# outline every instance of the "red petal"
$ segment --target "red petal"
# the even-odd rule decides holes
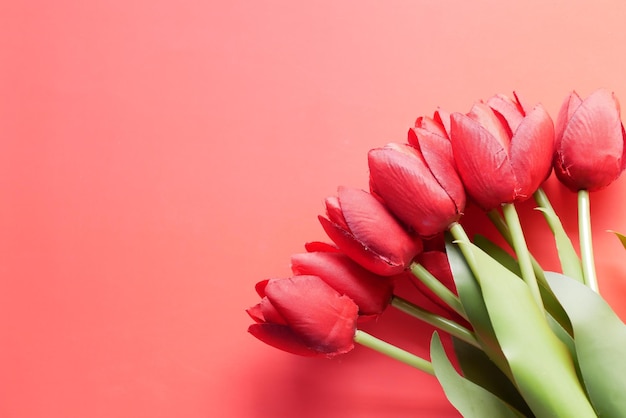
[[[348,295],[359,307],[359,315],[380,315],[387,306],[392,296],[393,284],[390,279],[376,275],[366,270],[341,253],[333,253],[316,252],[296,254],[291,257],[292,269],[295,275],[311,275],[319,277],[341,294]]]
[[[358,307],[349,297],[341,295],[317,276],[297,276],[289,279],[270,280],[266,288],[267,297],[294,332],[300,336],[307,346],[317,351],[331,355],[343,353],[351,350],[354,345],[353,341],[358,313]]]
[[[417,150],[407,145],[391,144],[384,148],[374,149],[369,152],[368,157],[371,183],[375,193],[382,197],[389,209],[406,224],[410,226],[422,237],[432,236],[444,230],[460,216],[457,206],[448,193],[433,176],[421,154]]]
[[[330,220],[334,223],[340,225],[345,229],[349,229],[349,228],[344,218],[338,198],[334,196],[326,198],[325,202],[327,214]]]
[[[350,232],[320,216],[318,218],[324,230],[328,236],[346,255],[366,269],[382,276],[388,276],[396,274],[404,270],[406,266],[399,264],[395,264],[390,260],[383,257],[370,249],[354,237]]]
[[[492,138],[496,140],[500,144],[501,148],[508,152],[508,147],[510,140],[510,136],[498,117],[490,107],[483,103],[476,103],[467,115],[468,118],[474,121],[485,130],[491,134]]]
[[[487,101],[489,107],[502,116],[507,125],[511,135],[516,131],[524,116],[524,112],[520,105],[507,96],[499,94],[499,95],[494,96]]]
[[[334,245],[329,243],[315,241],[306,243],[305,244],[305,250],[308,252],[340,252],[340,249]]]
[[[440,109],[437,109],[434,114],[434,115],[433,119],[443,127],[446,133],[446,137],[449,138],[450,136],[450,113]]]
[[[246,311],[251,318],[257,323],[261,323],[265,322],[265,319],[262,311],[261,304],[261,303],[256,304],[258,305],[251,306],[253,307],[247,309]]]
[[[265,288],[269,280],[266,279],[259,282],[255,285],[255,289],[257,293],[261,298],[265,297]]]
[[[266,323],[264,324],[254,324],[249,326],[248,331],[258,339],[267,344],[274,347],[293,354],[311,357],[325,355],[309,348],[302,339],[287,326],[283,325]]]
[[[344,218],[353,236],[366,247],[383,258],[389,260],[391,264],[407,266],[422,248],[421,241],[417,240],[408,233],[389,212],[382,203],[370,194],[359,189],[340,187],[338,191],[338,196]]]
[[[448,194],[457,207],[457,212],[462,213],[465,206],[465,193],[462,182],[458,176],[456,165],[454,161],[451,143],[447,136],[443,136],[418,128],[414,129],[418,143],[418,148],[427,164],[430,171],[440,185]]]
[[[554,152],[554,127],[550,116],[542,106],[538,105],[525,117],[513,137],[511,142],[510,159],[518,186],[516,200],[520,201],[530,197],[546,179],[552,170],[552,160]]]
[[[513,202],[515,195],[515,180],[511,164],[508,157],[507,152],[499,141],[484,128],[469,117],[459,113],[454,113],[451,120],[451,139],[453,151],[458,170],[467,191],[474,201],[485,210],[490,210],[504,203]]]
[[[568,97],[564,101],[559,111],[555,128],[555,142],[557,146],[560,144],[566,126],[576,109],[582,104],[582,100],[578,94],[573,90]]]

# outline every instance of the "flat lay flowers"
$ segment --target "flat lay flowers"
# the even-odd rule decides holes
[[[307,242],[303,253],[291,255],[292,277],[264,279],[255,286],[261,301],[246,310],[254,322],[247,330],[260,341],[292,354],[326,358],[349,354],[358,343],[436,377],[451,404],[465,417],[626,417],[626,327],[603,298],[596,276],[590,210],[594,192],[610,186],[626,168],[626,140],[617,97],[602,88],[585,97],[570,92],[554,120],[541,104],[529,103],[517,92],[510,96],[499,94],[473,104],[468,112],[447,112],[439,108],[430,116],[419,116],[404,142],[385,144],[368,152],[369,191],[339,185],[336,194],[325,199],[325,213],[318,218],[329,242]],[[387,309],[397,309],[437,328],[432,335],[415,337],[430,340],[430,358],[422,358],[362,330],[362,324],[375,320]],[[527,247],[523,223],[518,215],[517,204],[530,200],[543,216],[541,227],[551,232],[560,263],[559,271],[546,271]],[[577,195],[578,251],[541,186],[553,173],[566,190]],[[469,237],[464,226],[464,212],[470,205],[479,208],[502,236],[503,246],[479,234]],[[404,280],[431,303],[425,307],[396,292],[396,286]],[[616,245],[626,245],[626,237],[614,231]],[[445,349],[442,340],[451,341],[450,349]],[[624,275],[611,280],[626,280]]]

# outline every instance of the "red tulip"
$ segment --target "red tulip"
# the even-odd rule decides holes
[[[263,301],[246,311],[257,323],[249,326],[248,331],[258,339],[276,348],[299,355],[332,357],[336,355],[343,354],[353,349],[358,313],[358,307],[349,297],[340,294],[317,276],[302,276],[285,279],[275,279],[259,282],[256,288]]]
[[[465,206],[465,195],[462,185],[454,168],[451,155],[441,154],[446,148],[444,138],[437,138],[433,132],[423,134],[424,143],[416,133],[416,140],[420,142],[419,148],[406,144],[389,144],[382,148],[370,150],[368,157],[372,192],[381,197],[388,208],[402,221],[413,229],[421,236],[426,238],[446,230],[449,225],[460,218]]]
[[[556,175],[560,181],[570,189],[576,191],[583,189],[594,191],[604,188],[617,179],[626,166],[626,151],[624,130],[620,118],[620,110],[618,101],[614,94],[606,90],[598,90],[583,101],[576,92],[572,92],[562,105],[557,119],[556,136],[556,151],[554,157],[554,167]]]
[[[344,254],[337,252],[310,252],[292,255],[291,260],[293,273],[297,275],[312,275],[317,276],[341,294],[345,294],[353,300],[359,307],[359,316],[378,316],[383,312],[391,300],[393,289],[393,280],[388,277],[382,277],[367,270],[357,264]]]
[[[457,167],[467,192],[476,203],[486,211],[504,204],[525,200],[531,196],[548,176],[551,170],[551,161],[554,148],[554,128],[551,118],[542,106],[538,105],[528,112],[524,110],[517,99],[511,100],[502,95],[489,100],[494,109],[483,103],[475,104],[468,115],[456,113],[451,116],[451,141]]]
[[[347,256],[371,272],[383,276],[395,275],[406,269],[412,260],[422,249],[421,240],[410,235],[375,197],[364,191],[340,186],[338,190],[338,196],[325,199],[328,219],[320,216],[319,220],[326,233]]]

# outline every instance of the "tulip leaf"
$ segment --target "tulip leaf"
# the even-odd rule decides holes
[[[477,339],[485,352],[494,363],[509,376],[511,376],[509,368],[503,353],[500,348],[487,311],[479,285],[463,256],[458,246],[452,243],[450,235],[446,235],[446,250],[450,267],[452,272],[457,291],[467,317],[474,330]]]
[[[491,360],[482,350],[457,338],[452,337],[454,350],[464,377],[476,384],[484,388],[528,416],[533,416],[532,412],[512,382]]]
[[[438,335],[435,331],[431,341],[431,360],[437,377],[448,399],[455,408],[466,418],[480,418],[489,417],[516,418],[525,416],[512,407],[492,393],[458,374],[448,359]]]
[[[571,334],[571,326],[568,317],[546,282],[543,271],[538,267],[539,271],[535,270],[542,299],[546,309],[555,320],[554,326],[558,326],[559,329],[555,331],[559,337],[567,344],[572,344],[570,335],[569,339],[562,331]],[[478,234],[474,236],[474,243],[493,258],[509,270],[521,278],[521,273],[519,265],[513,256],[492,241],[484,236]]]
[[[554,211],[551,206],[546,207],[538,207],[537,210],[542,212],[554,236],[558,255],[563,273],[574,278],[582,283],[584,280],[581,262],[575,250],[571,240],[567,234],[558,216]]]
[[[542,311],[536,303],[527,285],[515,275],[475,245],[465,240],[459,242],[465,255],[471,258],[471,264],[481,289],[484,301],[496,336],[501,348],[507,359],[517,387],[529,406],[537,416],[544,417],[562,416],[589,417],[596,417],[577,375],[573,359],[564,343],[553,333]]]
[[[622,234],[611,230],[607,232],[611,232],[616,235],[618,239],[619,239],[621,243],[624,247],[626,250],[626,236]]]
[[[474,243],[493,258],[512,272],[521,278],[521,273],[519,265],[514,257],[501,247],[483,235],[477,234],[473,238]]]
[[[554,292],[561,302],[570,318],[574,332],[576,351],[581,372],[590,398],[599,416],[606,417],[623,417],[626,410],[626,397],[624,397],[624,388],[626,388],[626,365],[623,354],[626,343],[626,326],[601,296],[586,286],[570,278],[557,273],[546,272],[546,277]]]

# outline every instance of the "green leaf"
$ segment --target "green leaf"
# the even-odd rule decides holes
[[[489,417],[516,418],[523,417],[523,415],[493,394],[480,386],[466,379],[458,374],[448,359],[437,333],[434,332],[431,342],[431,359],[435,372],[436,376],[444,390],[448,399],[455,408],[466,418],[482,418]]]
[[[554,236],[561,267],[564,274],[574,278],[582,283],[584,282],[584,279],[581,262],[575,250],[571,240],[567,234],[558,216],[554,210],[544,192],[540,189],[535,194],[535,200],[539,206],[535,209],[542,212]]]
[[[559,327],[566,332],[571,334],[572,332],[568,317],[549,287],[545,279],[543,270],[534,259],[532,259],[541,295],[545,308],[555,320]],[[509,270],[521,278],[521,273],[519,265],[514,257],[499,246],[482,235],[477,234],[474,238],[474,243],[493,258]],[[556,335],[563,336],[562,340],[568,345],[572,337],[567,338],[565,334],[560,332]]]
[[[453,345],[455,353],[464,377],[492,393],[518,410],[528,417],[533,416],[532,412],[512,382],[491,360],[483,351],[457,338],[452,337]]]
[[[458,294],[468,319],[474,330],[477,339],[485,352],[492,361],[508,376],[512,376],[506,360],[500,348],[494,332],[488,312],[485,305],[479,285],[464,258],[458,246],[453,244],[450,236],[446,233],[446,250],[450,266]]]
[[[547,280],[568,314],[573,327],[575,340],[576,351],[580,368],[584,382],[592,402],[599,416],[620,418],[626,416],[626,398],[623,393],[626,388],[626,363],[624,359],[626,352],[626,327],[623,323],[601,296],[586,286],[570,278],[557,273],[546,272]]]
[[[465,255],[472,258],[472,265],[482,292],[484,301],[499,344],[508,361],[517,386],[527,403],[538,417],[596,417],[577,376],[574,363],[567,348],[551,330],[544,315],[537,305],[527,285],[511,272],[475,245],[466,241],[459,243]]]
[[[509,270],[521,278],[521,273],[519,265],[514,257],[501,247],[482,235],[478,234],[473,237],[474,244],[476,245]]]
[[[626,250],[626,236],[622,234],[615,231],[610,230],[607,232],[611,232],[617,236],[621,243],[624,247]]]

